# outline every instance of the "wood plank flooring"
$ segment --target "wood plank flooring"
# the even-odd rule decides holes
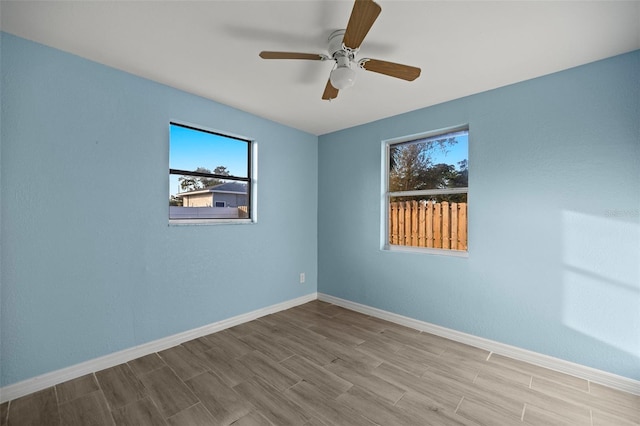
[[[0,426],[45,425],[83,426],[96,425],[160,425],[169,426],[232,425],[236,426],[267,425],[325,426],[330,425],[587,425],[640,425],[640,397],[432,335],[424,333],[318,301],[309,303],[182,344],[178,346],[64,383],[0,405]]]

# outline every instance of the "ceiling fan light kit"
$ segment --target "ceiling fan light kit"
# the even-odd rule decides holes
[[[289,59],[318,60],[322,61],[331,60],[335,61],[335,66],[331,72],[322,99],[327,100],[335,99],[339,91],[354,86],[357,67],[362,69],[409,81],[415,80],[420,74],[420,68],[375,59],[363,58],[356,62],[355,57],[365,37],[380,13],[382,8],[372,0],[355,0],[353,8],[346,29],[334,31],[328,38],[328,49],[329,55],[321,54],[263,51],[259,56],[264,59]]]
[[[331,72],[330,77],[330,82],[335,88],[339,90],[343,90],[354,86],[356,73],[353,69],[348,66],[339,67],[339,66]]]
[[[330,81],[333,87],[339,90],[343,90],[352,86],[355,82],[356,72],[352,66],[352,60],[347,56],[339,56],[335,58],[337,66],[330,72]]]

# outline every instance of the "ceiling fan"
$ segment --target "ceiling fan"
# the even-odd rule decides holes
[[[304,53],[268,51],[263,51],[258,55],[264,59],[293,59],[327,61],[332,59],[335,63],[321,99],[326,100],[336,99],[339,91],[354,85],[356,72],[354,68],[361,68],[366,70],[409,81],[415,80],[420,74],[420,68],[375,59],[363,58],[356,61],[356,55],[365,37],[371,28],[381,11],[381,7],[372,0],[356,0],[353,8],[346,29],[334,31],[328,38],[328,49],[329,55]]]

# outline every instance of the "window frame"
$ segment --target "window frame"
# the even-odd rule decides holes
[[[171,168],[169,157],[169,177],[172,175],[181,175],[212,178],[230,181],[238,181],[247,183],[247,204],[248,218],[176,218],[171,218],[171,214],[169,209],[169,225],[194,225],[237,224],[257,223],[257,211],[256,207],[257,195],[257,183],[256,179],[257,171],[257,142],[253,139],[246,137],[208,128],[203,126],[172,120],[169,123],[169,130],[172,126],[177,126],[192,130],[241,141],[247,143],[247,177],[228,175],[220,175],[212,173],[205,173]],[[171,145],[171,141],[169,139],[169,149]]]
[[[382,141],[382,173],[381,216],[381,250],[388,252],[407,252],[467,258],[469,255],[469,245],[467,241],[467,250],[463,251],[459,250],[425,247],[398,245],[391,244],[389,240],[390,231],[389,227],[390,209],[391,198],[401,196],[420,196],[460,194],[467,194],[467,201],[469,196],[469,187],[402,191],[389,191],[391,148],[394,145],[404,144],[423,139],[431,139],[453,133],[465,131],[468,138],[470,133],[469,125],[461,125],[452,127],[389,139]],[[467,211],[467,237],[468,233],[469,216]],[[467,162],[469,159],[468,147],[467,149]]]

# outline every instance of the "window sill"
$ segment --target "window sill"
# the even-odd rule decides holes
[[[242,225],[253,224],[257,222],[252,219],[169,219],[169,223],[168,226],[191,226],[214,225]]]
[[[388,252],[403,252],[445,256],[452,257],[468,258],[469,256],[468,251],[453,250],[447,249],[427,248],[421,247],[407,246],[389,245],[385,245],[382,250]]]

